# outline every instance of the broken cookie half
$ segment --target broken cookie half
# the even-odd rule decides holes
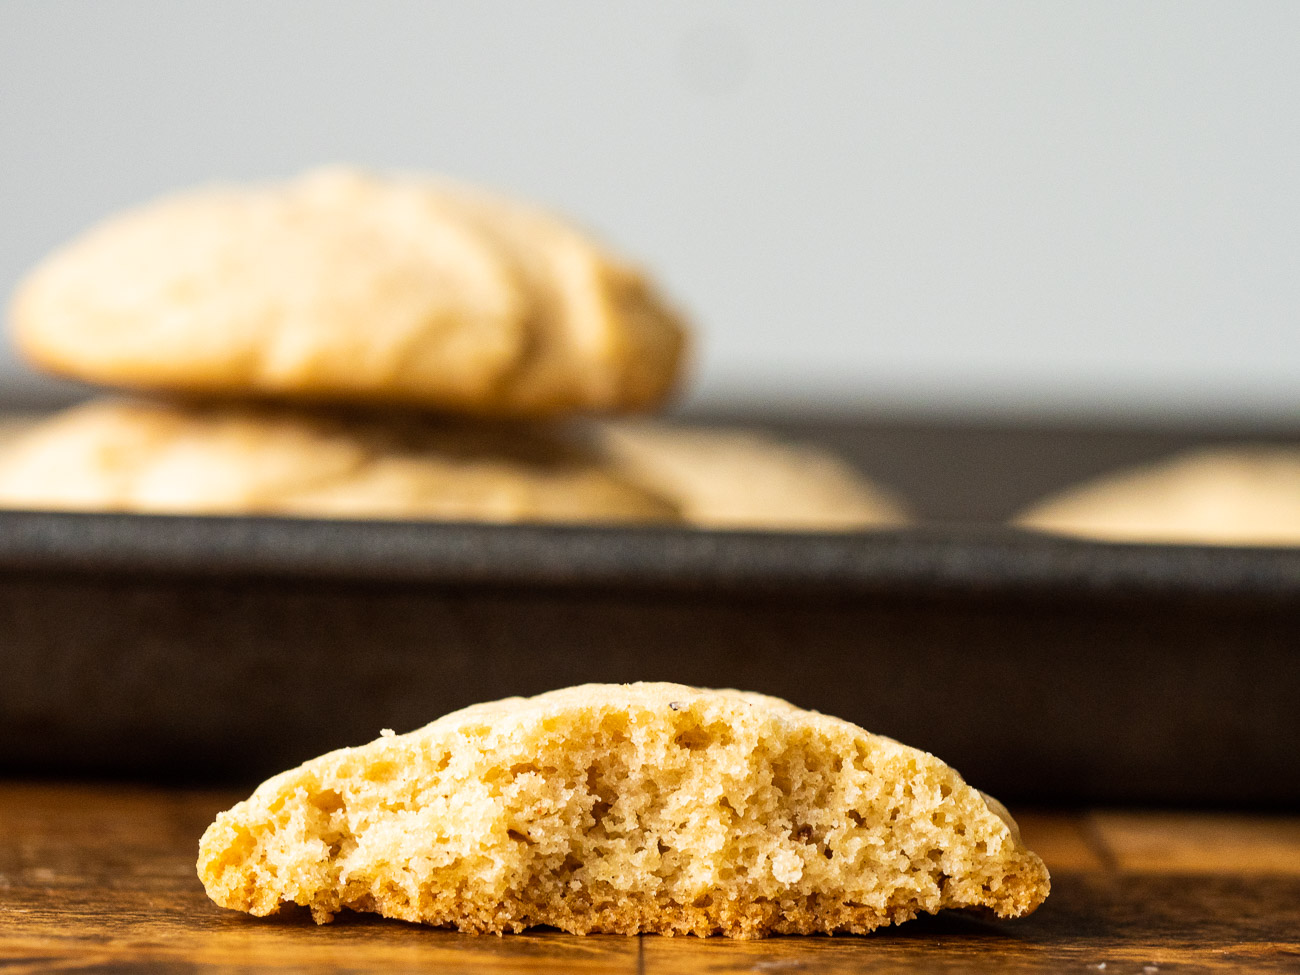
[[[289,904],[305,905],[320,923],[344,908],[476,932],[501,932],[548,924],[572,933],[720,934],[748,938],[780,933],[864,932],[945,908],[977,909],[1010,918],[1031,913],[1049,893],[1049,876],[1041,860],[1021,842],[1016,825],[1001,805],[966,784],[956,772],[932,756],[845,722],[759,694],[657,683],[627,685],[588,685],[468,707],[413,732],[330,753],[271,779],[213,823],[201,839],[198,871],[210,897],[220,905],[262,916]]]

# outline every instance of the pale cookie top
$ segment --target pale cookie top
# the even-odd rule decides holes
[[[677,503],[685,520],[704,527],[782,530],[841,530],[902,525],[910,521],[901,502],[829,452],[812,445],[781,441],[753,430],[707,427],[675,427],[644,421],[610,421],[595,428],[599,443],[626,475]]]
[[[130,388],[408,404],[474,414],[526,416],[652,408],[667,396],[678,377],[686,327],[640,273],[564,221],[533,207],[452,183],[414,176],[383,177],[330,168],[281,184],[210,188],[178,194],[110,219],[46,259],[19,287],[11,312],[19,349],[40,367],[85,380]]]
[[[1033,506],[1014,520],[1021,526],[1055,533],[1113,541],[1259,545],[1300,545],[1300,447],[1241,446],[1204,449],[1188,452],[1164,461],[1101,478],[1067,490]]]
[[[512,521],[619,521],[676,520],[672,504],[626,480],[587,449],[556,432],[519,425],[423,418],[404,414],[354,414],[250,406],[187,406],[128,400],[102,400],[74,408],[16,434],[0,447],[0,507],[174,513],[274,514],[321,517]]]

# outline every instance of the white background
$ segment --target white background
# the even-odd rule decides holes
[[[657,272],[703,329],[695,394],[706,401],[739,397],[879,409],[1112,413],[1143,417],[1300,416],[1300,3],[999,0],[995,2],[431,2],[427,0],[138,0],[131,2],[0,0],[0,297],[41,254],[104,213],[169,188],[206,180],[286,174],[323,161],[441,170],[529,196],[575,215]],[[0,384],[26,383],[10,357],[0,356]]]

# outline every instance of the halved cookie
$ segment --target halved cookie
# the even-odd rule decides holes
[[[639,410],[659,405],[676,382],[685,338],[685,325],[640,273],[562,220],[535,208],[447,182],[413,176],[383,177],[330,168],[281,184],[206,189],[179,194],[109,220],[48,258],[19,287],[11,314],[19,350],[48,370],[101,384],[192,393],[411,404],[480,415],[538,416],[577,411]]]
[[[201,839],[198,872],[210,896],[222,906],[266,916],[286,904],[305,905],[322,924],[345,908],[477,932],[518,931],[537,924],[573,932],[720,934],[745,938],[777,933],[862,932],[945,908],[972,908],[1014,918],[1033,911],[1049,893],[1049,877],[1040,859],[1026,848],[1006,811],[933,756],[843,722],[760,694],[658,683],[589,685],[468,707],[416,731],[329,753],[264,782],[249,799],[220,814]]]

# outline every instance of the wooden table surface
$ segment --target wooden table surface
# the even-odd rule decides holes
[[[224,794],[103,787],[0,784],[0,972],[321,972],[615,972],[638,973],[1040,972],[1157,974],[1198,971],[1300,971],[1300,818],[1109,812],[1021,814],[1023,833],[1053,871],[1053,894],[1035,916],[1016,922],[996,922],[956,915],[926,918],[866,937],[780,938],[757,942],[686,938],[575,937],[549,932],[503,937],[464,935],[365,916],[344,915],[333,925],[317,928],[302,911],[260,920],[217,908],[207,899],[194,873],[197,839],[215,812],[239,798]]]

